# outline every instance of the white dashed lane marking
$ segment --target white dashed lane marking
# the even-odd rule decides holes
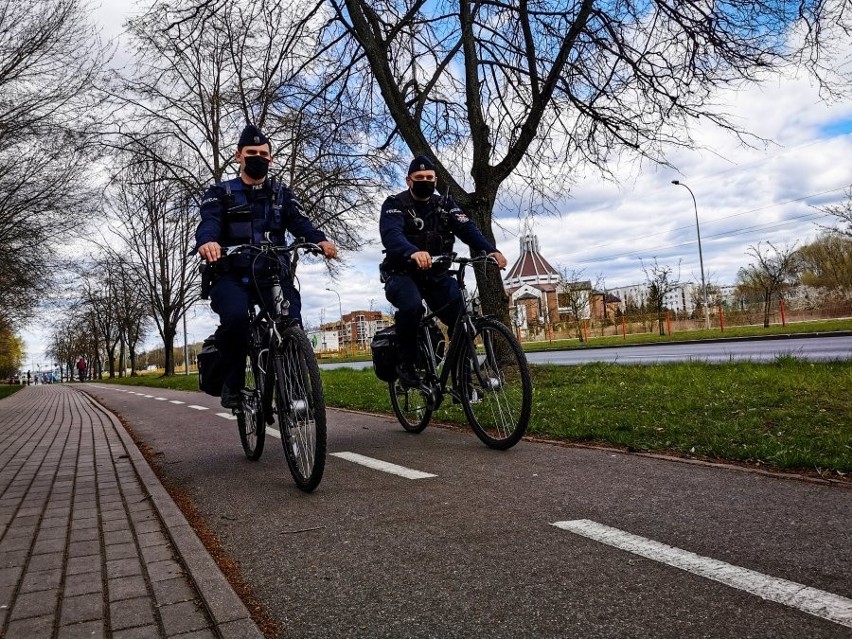
[[[187,405],[187,408],[189,408],[197,410],[209,410],[209,408],[204,406],[194,405]]]
[[[329,454],[370,468],[404,477],[410,479],[420,479],[436,477],[436,475],[408,468],[381,460],[350,452],[329,453]]]
[[[179,405],[185,404],[185,402],[178,400],[169,400],[170,402],[171,403]]]
[[[610,546],[699,575],[768,600],[788,606],[847,627],[852,627],[852,600],[838,595],[783,579],[773,577],[674,547],[589,520],[572,520],[552,523],[557,527]]]

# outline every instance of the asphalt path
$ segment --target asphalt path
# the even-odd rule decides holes
[[[850,638],[852,630],[852,489],[607,451],[524,441],[508,452],[490,451],[468,430],[431,427],[419,435],[408,435],[392,418],[329,410],[329,458],[323,482],[312,495],[300,493],[290,478],[278,439],[270,438],[259,463],[244,458],[234,424],[212,398],[196,393],[87,383],[85,390],[124,418],[157,455],[162,470],[190,496],[260,599],[285,628],[285,637],[407,637],[418,638],[577,637]],[[431,475],[417,480],[371,468],[336,455],[355,454]]]
[[[748,360],[758,362],[773,361],[782,356],[790,356],[809,361],[820,361],[852,359],[852,335],[791,338],[784,336],[778,339],[738,339],[624,346],[623,347],[587,348],[526,353],[527,359],[532,364],[572,365],[596,362],[631,364],[644,364],[687,361],[702,361],[719,363]],[[324,368],[350,367],[359,369],[372,366],[371,362],[354,362],[337,364],[330,363],[320,364]]]

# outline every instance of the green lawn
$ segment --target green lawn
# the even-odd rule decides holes
[[[25,386],[16,384],[14,385],[2,384],[0,387],[0,400],[11,395],[24,387]]]
[[[546,439],[617,446],[630,450],[664,452],[717,460],[741,461],[776,468],[816,471],[835,477],[852,472],[852,361],[811,363],[784,356],[773,363],[681,363],[646,365],[591,364],[576,366],[531,366],[534,392],[533,419],[528,433]],[[386,384],[377,379],[371,370],[338,369],[321,371],[328,406],[391,413]],[[169,378],[153,377],[125,378],[120,382],[188,390],[197,390],[197,377],[181,375]],[[434,420],[465,423],[460,409],[448,401],[435,415]]]

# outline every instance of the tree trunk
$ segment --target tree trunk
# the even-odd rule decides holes
[[[173,376],[175,364],[174,355],[174,343],[176,331],[174,327],[169,326],[165,329],[163,334],[164,342],[164,376]]]
[[[492,263],[488,263],[485,269],[479,268],[475,269],[476,280],[483,314],[492,315],[507,326],[511,326],[509,314],[509,299],[504,287],[501,271]],[[470,203],[462,207],[474,221],[488,241],[496,245],[491,222],[494,197],[481,198],[474,194],[470,199]]]
[[[126,344],[123,339],[120,341],[119,356],[118,377],[124,377],[125,369],[124,363],[126,354]]]

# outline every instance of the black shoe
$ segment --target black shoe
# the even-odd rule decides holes
[[[397,365],[396,370],[400,383],[404,386],[415,388],[420,386],[421,381],[417,371],[412,364],[406,363],[401,363]]]
[[[242,402],[240,394],[231,392],[227,386],[223,386],[221,396],[221,405],[226,408],[233,409],[241,408]]]

